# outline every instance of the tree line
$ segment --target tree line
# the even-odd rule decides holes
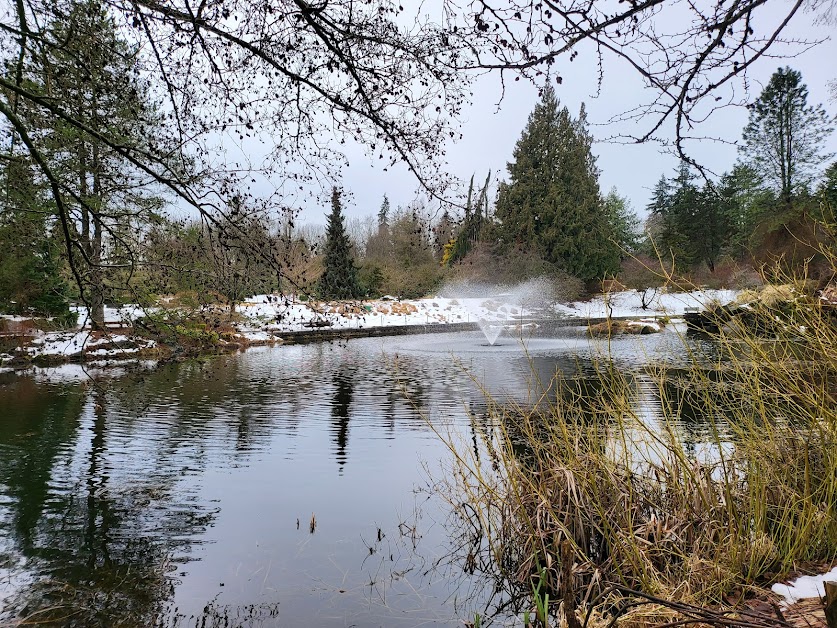
[[[352,298],[390,294],[401,297],[425,296],[451,277],[510,283],[544,273],[581,286],[620,276],[627,260],[654,253],[682,270],[704,266],[712,273],[723,257],[742,260],[769,253],[776,258],[802,258],[819,244],[817,225],[829,219],[824,209],[834,204],[837,167],[822,149],[834,121],[821,106],[810,105],[799,72],[780,68],[751,107],[749,122],[742,134],[742,157],[730,173],[714,178],[685,159],[673,177],[662,176],[654,190],[645,227],[618,191],[602,192],[584,106],[574,115],[561,104],[552,86],[545,86],[507,165],[507,177],[494,188],[490,172],[482,183],[473,177],[462,199],[392,209],[384,197],[373,226],[366,234],[349,234],[343,214],[341,190],[334,188],[326,235],[306,234],[291,210],[258,199],[232,178],[214,179],[167,129],[176,113],[149,81],[139,46],[125,38],[109,7],[98,0],[63,3],[43,27],[37,52],[8,59],[2,75],[16,87],[6,87],[6,148],[0,156],[0,306],[6,312],[68,317],[71,299],[88,303],[94,326],[102,326],[104,302],[154,302],[160,295],[179,294],[196,305],[214,300],[234,306],[250,294],[281,291],[303,297]],[[202,204],[194,220],[176,221],[165,216],[180,188],[166,184],[166,177],[202,190],[213,201]],[[788,251],[799,241],[808,242],[809,249]],[[136,155],[153,155],[154,168]]]
[[[758,98],[750,107],[749,120],[742,133],[739,159],[731,170],[717,178],[707,177],[691,164],[682,161],[674,177],[662,176],[653,190],[646,231],[654,252],[670,260],[673,265],[682,269],[703,265],[713,272],[722,257],[747,261],[756,265],[784,265],[786,270],[800,270],[801,265],[809,264],[815,272],[825,273],[827,269],[821,248],[834,246],[828,233],[833,223],[837,197],[837,163],[825,149],[827,140],[834,128],[835,118],[820,105],[808,104],[808,91],[799,72],[789,68],[780,68],[774,73]]]
[[[739,159],[731,171],[715,178],[703,167],[683,159],[673,177],[661,176],[653,191],[644,226],[626,199],[615,190],[602,194],[584,107],[574,116],[558,100],[554,90],[547,85],[529,119],[507,167],[508,179],[501,182],[492,203],[488,190],[490,175],[479,189],[471,178],[462,214],[454,221],[447,209],[435,226],[423,225],[413,217],[413,233],[436,233],[436,256],[447,273],[412,277],[425,290],[424,280],[451,276],[510,283],[545,274],[593,287],[606,278],[621,278],[635,285],[660,282],[666,272],[692,273],[697,277],[712,277],[721,261],[755,270],[778,267],[783,272],[806,272],[815,279],[830,280],[827,248],[832,250],[837,196],[837,161],[824,149],[836,121],[821,105],[808,104],[808,92],[798,71],[779,67],[749,110],[749,120],[742,132]],[[376,278],[395,265],[367,252],[364,264],[371,264]],[[375,246],[387,235],[386,208],[382,208]],[[729,284],[734,278],[718,276],[716,282]],[[429,261],[432,249],[428,240],[424,245]],[[405,252],[409,248],[403,242],[395,247]],[[636,273],[638,265],[648,272]]]

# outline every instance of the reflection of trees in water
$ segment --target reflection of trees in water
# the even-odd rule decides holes
[[[205,458],[207,445],[216,446],[225,432],[230,441],[229,451],[245,452],[270,435],[276,417],[265,411],[267,405],[278,402],[277,385],[266,378],[250,377],[246,367],[239,356],[220,356],[209,360],[200,360],[168,365],[136,378],[125,378],[113,382],[112,397],[114,409],[120,416],[142,428],[145,416],[170,417],[164,424],[168,432],[164,446],[176,449],[185,446],[189,447],[197,460]],[[305,389],[303,382],[294,382],[289,388],[292,395],[304,395]],[[212,439],[207,443],[206,437],[211,434]]]
[[[342,469],[347,461],[347,451],[350,411],[353,394],[352,372],[348,369],[342,369],[335,375],[335,387],[331,405],[332,432],[335,443],[335,456],[342,473]]]
[[[225,459],[245,460],[251,450],[266,446],[277,433],[291,433],[309,418],[330,418],[332,449],[341,469],[347,462],[353,421],[361,420],[365,428],[384,430],[427,428],[416,410],[445,421],[450,408],[461,410],[464,395],[469,395],[476,433],[490,429],[491,418],[464,366],[446,355],[363,355],[346,346],[312,346],[280,353],[227,356],[167,365],[154,371],[107,381],[54,389],[30,382],[28,402],[23,378],[9,387],[0,387],[0,404],[18,409],[17,418],[0,425],[0,442],[19,439],[20,454],[0,457],[0,479],[21,497],[10,507],[19,530],[11,532],[19,554],[33,559],[29,567],[46,577],[17,594],[13,609],[32,609],[57,603],[78,612],[76,625],[142,625],[150,623],[158,609],[170,597],[172,580],[165,575],[170,562],[184,556],[216,515],[197,500],[201,480],[193,477],[211,466],[225,465]],[[601,391],[584,383],[573,392],[590,396],[592,415],[608,399]],[[533,367],[550,376],[556,371],[556,359],[547,357]],[[531,366],[513,365],[515,382]],[[36,440],[22,434],[38,433]],[[558,363],[558,371],[570,364]]]
[[[260,364],[258,356],[231,356],[174,364],[121,378],[57,387],[18,377],[0,389],[0,407],[8,409],[0,426],[0,447],[12,447],[13,454],[0,456],[0,483],[11,498],[7,517],[0,506],[0,530],[10,541],[12,565],[24,556],[32,578],[7,601],[4,620],[52,609],[37,617],[70,626],[152,625],[172,594],[171,564],[189,553],[190,544],[199,540],[217,513],[198,502],[199,483],[190,480],[221,458],[245,456],[280,430],[296,430],[300,422],[330,409],[336,455],[341,466],[347,461],[350,419],[361,412],[371,425],[393,431],[397,422],[416,421],[415,405],[423,405],[448,390],[446,376],[409,359],[396,374],[382,355],[351,362],[338,347],[305,348],[296,364],[273,357]],[[165,617],[191,623],[167,609]],[[216,613],[217,617],[229,616],[230,608]]]
[[[172,590],[166,571],[173,552],[188,552],[189,540],[201,534],[216,514],[194,503],[181,506],[189,497],[172,498],[179,476],[161,453],[140,464],[128,459],[129,468],[122,468],[123,459],[108,450],[120,447],[119,421],[111,411],[109,382],[91,382],[86,386],[72,385],[46,394],[26,395],[32,384],[22,377],[16,384],[0,389],[0,405],[13,396],[13,419],[0,430],[0,442],[12,443],[18,451],[0,461],[0,482],[19,497],[10,505],[15,528],[2,533],[12,539],[18,556],[25,557],[33,578],[7,602],[6,614],[65,626],[121,626],[151,625]]]
[[[8,535],[25,555],[31,551],[35,542],[37,525],[43,514],[50,492],[51,471],[67,441],[78,428],[78,422],[84,399],[83,391],[75,385],[52,386],[49,394],[44,394],[43,387],[29,377],[20,377],[13,386],[0,386],[0,451],[0,484],[11,499],[10,517],[15,529]]]

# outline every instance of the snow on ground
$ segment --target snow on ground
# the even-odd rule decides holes
[[[104,319],[106,324],[111,325],[115,325],[120,323],[126,326],[130,326],[132,321],[145,315],[145,311],[137,305],[128,304],[120,307],[113,307],[105,306],[104,311]],[[78,314],[78,325],[83,328],[90,328],[90,323],[89,310],[83,306],[74,306],[70,309]]]
[[[689,292],[670,293],[661,289],[657,291],[652,290],[644,291],[631,290],[596,296],[588,301],[575,302],[565,305],[556,303],[555,308],[558,313],[568,317],[603,318],[608,316],[617,317],[627,317],[656,315],[674,317],[682,316],[686,312],[704,309],[708,303],[716,301],[721,304],[728,304],[736,298],[738,291],[732,290],[697,290]],[[643,298],[645,303],[643,308]]]
[[[518,304],[505,302],[498,297],[456,299],[439,297],[414,300],[385,299],[343,303],[295,302],[271,295],[257,295],[238,305],[237,310],[246,320],[241,329],[249,334],[254,331],[287,332],[322,327],[341,329],[436,324],[462,323],[482,321],[503,321],[532,315],[530,311]]]
[[[402,301],[389,297],[374,300],[338,303],[310,301],[303,302],[281,295],[256,295],[239,304],[236,310],[242,319],[237,324],[237,331],[250,342],[269,343],[284,333],[320,329],[349,329],[417,325],[486,322],[495,324],[545,316],[542,312],[535,312],[520,303],[520,298],[510,294],[491,296],[459,298],[439,297]],[[735,298],[737,292],[728,290],[709,290],[686,293],[669,293],[661,291],[627,291],[597,296],[589,300],[551,306],[553,313],[568,319],[578,318],[580,323],[589,318],[630,317],[641,319],[656,316],[678,317],[687,311],[701,309],[712,300],[727,304]],[[79,306],[79,328],[75,331],[46,333],[31,329],[32,341],[20,350],[29,358],[40,356],[77,356],[83,353],[88,358],[123,357],[155,345],[152,341],[125,336],[122,329],[108,333],[90,332],[87,309]],[[147,312],[136,306],[127,305],[120,308],[105,308],[105,320],[109,328],[127,326]],[[12,355],[0,354],[0,363],[11,360]]]
[[[837,581],[837,566],[827,573],[815,576],[802,576],[791,582],[787,583],[777,583],[772,586],[771,590],[778,595],[784,598],[783,605],[788,606],[802,599],[822,597],[825,595],[824,590],[824,581]]]
[[[149,348],[155,346],[154,341],[132,337],[122,334],[104,334],[90,331],[86,328],[74,331],[60,332],[39,332],[28,344],[22,345],[19,349],[19,353],[26,357],[31,358],[42,356],[51,357],[64,357],[68,358],[84,354],[87,359],[125,357],[138,353],[144,348]],[[8,354],[0,354],[0,364],[12,360],[15,356]]]

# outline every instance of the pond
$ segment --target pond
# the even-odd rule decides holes
[[[473,416],[485,412],[485,392],[524,401],[557,371],[584,372],[606,347],[587,339],[580,328],[568,328],[550,338],[532,338],[524,343],[502,336],[497,346],[488,346],[480,332],[380,338],[268,348],[156,367],[85,372],[79,367],[0,374],[0,624],[22,618],[68,626],[377,626],[460,625],[481,609],[480,586],[455,563],[448,562],[447,504],[434,493],[434,483],[444,476],[451,454],[440,433],[468,446]],[[637,399],[645,416],[655,415],[656,392],[642,376],[642,366],[684,356],[684,339],[672,330],[661,334],[614,339],[608,347],[620,368],[636,370]]]

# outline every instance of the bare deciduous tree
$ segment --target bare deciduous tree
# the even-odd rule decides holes
[[[554,63],[562,59],[572,61],[580,56],[589,67],[594,59],[600,84],[606,79],[606,65],[610,59],[621,61],[618,72],[626,68],[638,75],[649,89],[648,101],[617,116],[614,120],[637,122],[633,133],[618,136],[624,140],[636,142],[658,141],[671,146],[680,157],[693,164],[685,149],[689,139],[705,139],[697,128],[719,109],[748,102],[748,69],[761,60],[795,55],[823,41],[815,39],[800,39],[787,34],[789,25],[806,9],[817,13],[821,23],[827,23],[834,10],[835,0],[793,0],[785,4],[769,0],[718,0],[696,3],[685,0],[636,0],[594,3],[587,0],[472,0],[464,12],[457,11],[453,2],[448,3],[448,14],[459,17],[467,27],[456,31],[458,46],[469,50],[473,69],[488,69],[537,79],[550,73],[559,84],[564,80]]]
[[[225,228],[232,197],[249,201],[246,189],[258,169],[280,182],[278,194],[295,194],[313,180],[332,177],[345,160],[337,150],[343,142],[358,141],[386,166],[401,162],[428,188],[439,182],[445,142],[458,136],[457,120],[470,95],[470,78],[482,71],[498,71],[505,77],[542,79],[559,58],[592,53],[602,81],[606,56],[615,56],[639,74],[653,91],[650,103],[622,115],[646,124],[630,141],[649,141],[669,137],[681,157],[695,126],[715,108],[740,101],[748,68],[761,58],[783,52],[780,43],[793,43],[796,51],[815,42],[786,42],[783,34],[806,0],[793,0],[776,10],[777,0],[717,0],[707,3],[654,0],[593,2],[578,0],[438,0],[433,19],[424,16],[425,7],[407,9],[389,0],[98,0],[115,22],[120,36],[140,52],[138,72],[148,84],[161,123],[139,143],[106,126],[93,125],[73,112],[52,90],[44,60],[67,48],[67,39],[50,26],[68,17],[76,0],[16,0],[0,15],[0,118],[13,140],[12,149],[28,153],[50,189],[74,269],[85,252],[77,237],[71,207],[85,200],[74,197],[51,162],[38,126],[61,125],[107,149],[136,173],[136,184],[163,187],[179,203],[197,209],[215,229]],[[255,155],[251,144],[229,147],[252,140],[264,140],[264,155]],[[560,82],[562,76],[553,68],[550,75]],[[101,260],[87,259],[87,265],[102,265]],[[826,11],[834,0],[829,0],[817,10]],[[95,222],[97,207],[87,206]]]

